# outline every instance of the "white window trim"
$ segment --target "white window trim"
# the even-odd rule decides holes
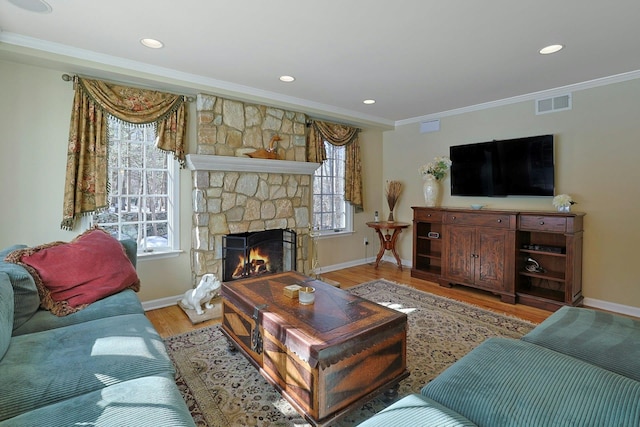
[[[345,211],[345,228],[341,230],[319,230],[314,232],[317,233],[319,239],[323,239],[333,237],[338,237],[352,234],[354,233],[353,222],[354,209],[352,205],[347,201],[345,201],[346,208]]]
[[[314,232],[319,239],[323,239],[333,237],[338,237],[353,234],[354,232],[353,221],[354,209],[349,201],[344,200],[345,206],[345,210],[344,214],[345,220],[345,225],[343,229],[325,230],[319,230],[315,229]],[[315,208],[312,208],[312,224],[315,224]],[[314,184],[316,178],[315,174],[322,165],[322,163],[311,177]],[[312,192],[312,206],[315,207],[315,192]],[[339,148],[346,150],[345,146],[336,146],[333,148]],[[322,142],[327,145],[331,145],[331,143],[326,140]]]
[[[137,252],[137,259],[140,261],[144,261],[160,259],[167,258],[174,258],[185,252],[182,250],[171,249],[173,250],[166,250],[150,252]]]
[[[167,216],[167,226],[171,227],[172,233],[168,233],[170,237],[168,248],[155,248],[150,252],[145,252],[138,249],[137,253],[138,259],[155,259],[172,257],[177,256],[184,251],[180,250],[179,219],[180,212],[179,205],[179,190],[180,186],[179,179],[180,179],[179,166],[177,160],[173,159],[169,152],[167,153],[169,165],[167,169],[169,176],[168,190],[166,194],[171,194],[172,198],[170,201],[173,203],[172,209],[168,209]]]

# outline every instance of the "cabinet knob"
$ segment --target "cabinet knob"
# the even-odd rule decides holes
[[[502,219],[498,219],[497,222],[500,223],[502,222]]]
[[[427,214],[428,217],[431,217],[431,214]]]
[[[452,219],[455,220],[456,218],[456,216],[452,216]]]
[[[539,224],[539,225],[543,225],[546,223],[544,221],[540,221]]]

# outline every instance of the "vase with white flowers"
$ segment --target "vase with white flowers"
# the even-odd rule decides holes
[[[438,206],[440,190],[439,181],[443,180],[452,164],[451,160],[445,156],[443,157],[435,157],[432,162],[422,165],[419,170],[424,180],[423,190],[425,201],[425,206],[430,207]]]
[[[553,206],[560,212],[569,212],[572,205],[576,203],[569,194],[561,194],[554,197],[552,201]]]

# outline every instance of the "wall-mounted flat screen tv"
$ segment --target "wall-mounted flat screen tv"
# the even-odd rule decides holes
[[[451,172],[451,196],[476,196],[495,197],[518,196],[554,196],[554,139],[553,135],[536,136],[461,145],[450,146]]]

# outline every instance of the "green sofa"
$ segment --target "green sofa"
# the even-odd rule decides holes
[[[38,294],[32,277],[20,265],[4,262],[5,256],[13,250],[25,247],[17,245],[0,252],[0,426],[149,426],[157,427],[196,426],[174,380],[174,369],[161,338],[147,318],[135,293],[128,289],[102,299],[75,313],[60,318],[38,307]],[[135,267],[136,261],[135,241],[122,241],[125,251]]]
[[[360,427],[429,426],[598,426],[640,426],[640,321],[626,317],[584,308],[563,307],[521,339],[490,338],[451,366],[428,384],[418,393],[405,397],[361,424]]]

